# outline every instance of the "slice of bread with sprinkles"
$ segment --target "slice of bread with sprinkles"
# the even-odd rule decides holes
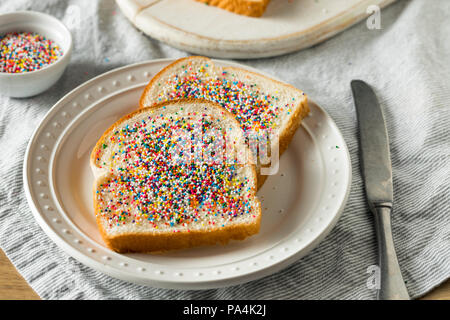
[[[116,252],[154,252],[220,243],[224,244],[231,240],[241,240],[259,232],[261,212],[260,203],[256,195],[256,168],[249,160],[251,156],[239,125],[234,116],[219,105],[206,100],[194,99],[184,99],[162,103],[150,108],[140,109],[124,117],[111,126],[98,141],[91,154],[91,165],[94,175],[94,206],[98,227],[107,246]]]
[[[140,108],[149,107],[164,101],[186,98],[201,98],[218,103],[233,114],[239,122],[246,136],[266,137],[270,141],[271,161],[262,161],[263,155],[260,150],[256,156],[258,180],[258,188],[262,186],[268,174],[274,174],[277,170],[264,170],[265,167],[277,168],[277,164],[273,160],[277,161],[279,156],[286,150],[302,120],[309,112],[307,97],[304,93],[291,85],[280,82],[250,71],[233,67],[217,68],[209,58],[198,56],[180,59],[169,65],[154,76],[144,90],[140,100]]]
[[[204,3],[208,5],[216,6],[218,7],[238,14],[255,17],[259,17],[262,16],[270,0],[196,0]]]

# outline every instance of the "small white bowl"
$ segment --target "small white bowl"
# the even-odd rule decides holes
[[[20,12],[9,13],[0,15],[0,35],[12,32],[34,32],[47,38],[57,43],[63,51],[63,55],[51,64],[35,71],[20,73],[10,73],[0,72],[0,94],[12,97],[28,97],[36,95],[50,88],[60,78],[69,62],[72,50],[72,37],[70,32],[62,22],[51,16],[43,13],[30,11],[18,11]]]

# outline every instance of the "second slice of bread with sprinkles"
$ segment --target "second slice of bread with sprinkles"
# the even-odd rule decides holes
[[[197,56],[180,59],[169,65],[154,76],[144,90],[140,100],[140,108],[149,107],[164,101],[186,98],[200,98],[216,102],[233,114],[240,124],[246,136],[261,136],[265,134],[270,141],[270,150],[278,150],[280,155],[286,150],[302,120],[309,112],[307,97],[304,93],[291,85],[274,80],[267,77],[241,68],[229,67],[222,68],[214,65],[213,61],[205,57]],[[261,161],[257,164],[258,187],[262,186],[267,176],[261,169]]]
[[[161,251],[227,242],[233,239],[240,240],[259,232],[261,212],[259,201],[256,196],[256,169],[246,158],[251,156],[242,134],[239,124],[231,114],[215,103],[197,99],[186,99],[162,103],[152,108],[141,109],[128,115],[111,126],[98,141],[91,154],[91,166],[95,177],[94,190],[94,205],[97,223],[102,236],[108,247],[118,252],[146,252]]]

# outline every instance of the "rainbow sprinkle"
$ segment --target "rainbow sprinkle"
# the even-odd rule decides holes
[[[0,72],[5,73],[19,73],[30,72],[38,70],[53,63],[63,55],[63,53],[59,46],[54,42],[36,33],[24,32],[15,32],[2,35],[0,35]]]
[[[278,126],[280,122],[279,116],[285,113],[290,114],[297,104],[296,99],[292,98],[290,103],[282,104],[277,96],[264,93],[256,83],[245,82],[238,79],[232,72],[224,71],[217,75],[212,75],[208,74],[209,65],[194,66],[189,62],[183,67],[184,71],[181,75],[174,75],[163,83],[157,83],[158,87],[169,88],[159,92],[156,103],[177,99],[186,98],[200,98],[212,101],[220,104],[235,116],[244,131],[258,134],[262,130],[270,136]]]
[[[147,224],[156,229],[170,229],[174,232],[180,232],[180,228],[190,231],[190,224],[194,222],[205,227],[224,227],[235,218],[253,213],[252,186],[249,180],[238,175],[239,165],[228,161],[207,163],[203,161],[193,161],[176,162],[175,156],[183,156],[182,152],[198,153],[193,150],[179,149],[180,143],[178,132],[187,132],[187,140],[202,134],[201,148],[208,151],[208,146],[216,140],[203,134],[214,128],[224,135],[227,131],[214,124],[221,119],[215,119],[205,114],[189,113],[182,115],[175,114],[156,114],[144,119],[130,121],[116,129],[103,142],[96,155],[96,164],[110,171],[112,176],[97,189],[97,214],[108,221],[109,227],[117,227],[131,223],[138,225]],[[108,156],[103,153],[110,150]]]

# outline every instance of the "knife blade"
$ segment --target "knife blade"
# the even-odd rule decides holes
[[[379,104],[376,96],[372,89],[364,82],[359,80],[354,80],[351,84],[356,108],[360,135],[360,148],[362,172],[369,206],[373,209],[375,205],[382,203],[393,203],[393,197],[392,174],[388,135],[382,110]]]
[[[360,80],[353,80],[351,86],[358,120],[360,137],[360,149],[361,169],[365,187],[368,204],[370,209],[374,215],[376,233],[377,235],[380,275],[380,285],[377,296],[381,300],[408,300],[409,296],[401,272],[396,253],[392,234],[391,217],[393,202],[393,194],[392,171],[389,146],[389,141],[385,121],[381,107],[375,94],[369,85]]]

